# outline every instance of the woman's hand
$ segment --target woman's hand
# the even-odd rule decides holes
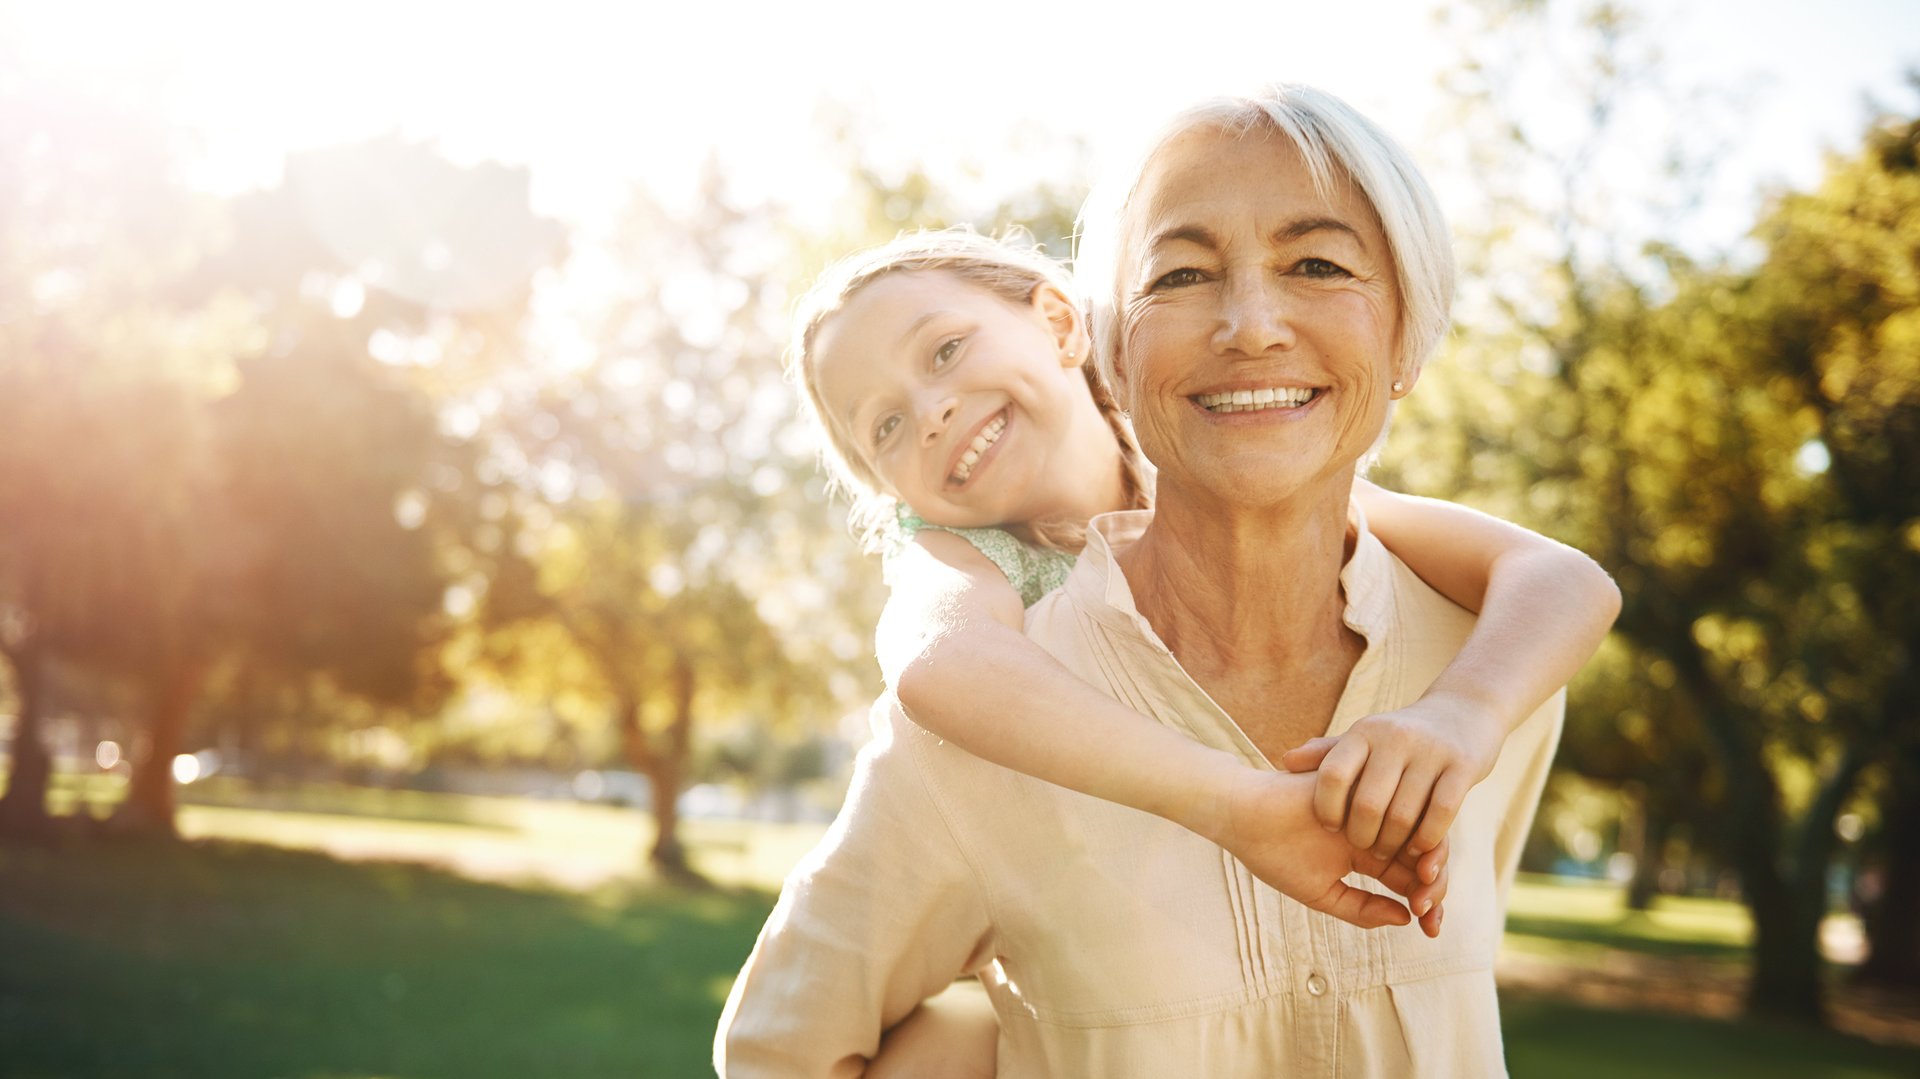
[[[1504,740],[1505,726],[1479,705],[1447,695],[1431,694],[1400,710],[1365,717],[1340,736],[1315,738],[1281,756],[1281,766],[1294,773],[1317,771],[1312,809],[1319,823],[1330,832],[1344,832],[1345,841],[1385,861],[1403,850],[1417,856],[1441,846],[1469,790],[1491,772]]]
[[[1442,917],[1441,903],[1446,894],[1448,849],[1444,841],[1418,857],[1404,852],[1381,858],[1368,849],[1351,847],[1344,836],[1323,829],[1314,815],[1314,781],[1311,777],[1246,768],[1228,794],[1225,826],[1218,835],[1210,836],[1266,884],[1309,907],[1366,929],[1406,924],[1416,916],[1429,937],[1437,935]],[[1389,897],[1348,885],[1342,878],[1354,871],[1373,877],[1407,900],[1405,905]]]

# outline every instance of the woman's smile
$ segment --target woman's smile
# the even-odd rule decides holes
[[[1279,385],[1236,389],[1190,395],[1188,399],[1198,408],[1215,417],[1238,416],[1253,420],[1290,420],[1303,416],[1328,393],[1324,388]]]

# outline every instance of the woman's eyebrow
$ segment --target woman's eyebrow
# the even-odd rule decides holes
[[[1332,230],[1348,234],[1365,249],[1365,242],[1358,230],[1340,218],[1329,216],[1314,216],[1295,220],[1284,225],[1271,234],[1271,241],[1277,243],[1291,242],[1316,232]],[[1157,233],[1151,238],[1149,249],[1157,249],[1166,244],[1177,242],[1191,243],[1209,249],[1217,250],[1221,245],[1216,235],[1204,226],[1188,224],[1171,227]]]
[[[1365,241],[1356,228],[1339,218],[1326,216],[1297,219],[1272,233],[1272,240],[1277,243],[1294,241],[1316,232],[1329,230],[1346,233],[1365,249]]]
[[[1169,243],[1184,242],[1211,249],[1217,249],[1220,245],[1213,233],[1203,226],[1197,225],[1180,225],[1158,232],[1152,236],[1148,245],[1150,250],[1157,249]]]

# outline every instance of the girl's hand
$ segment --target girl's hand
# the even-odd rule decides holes
[[[1225,827],[1214,839],[1264,883],[1311,908],[1364,928],[1406,924],[1416,917],[1429,937],[1438,933],[1448,881],[1448,849],[1444,841],[1421,856],[1399,851],[1393,857],[1378,857],[1369,849],[1352,847],[1344,837],[1321,827],[1313,812],[1314,781],[1308,777],[1248,768],[1231,787]],[[1343,879],[1351,871],[1374,877],[1407,900],[1405,905],[1386,896],[1348,885]]]
[[[1328,832],[1344,832],[1347,843],[1385,861],[1404,849],[1416,856],[1436,849],[1443,842],[1470,788],[1488,776],[1497,760],[1506,728],[1482,707],[1446,695],[1431,694],[1400,710],[1365,717],[1341,736],[1315,738],[1284,754],[1279,763],[1290,772],[1318,771],[1313,801],[1314,815]]]

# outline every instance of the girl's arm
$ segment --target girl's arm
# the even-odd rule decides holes
[[[881,671],[907,714],[922,727],[983,759],[1070,789],[1153,813],[1207,835],[1218,830],[1211,821],[1224,810],[1210,801],[1247,767],[1235,755],[1200,744],[1131,709],[1077,677],[1025,635],[1023,602],[998,567],[960,536],[931,530],[919,533],[891,568],[893,589],[876,633]]]
[[[1301,843],[1328,838],[1313,822],[1311,779],[1251,767],[1229,752],[1207,747],[1125,706],[1073,674],[1024,634],[1024,606],[1000,570],[963,538],[932,530],[920,533],[892,567],[893,589],[877,634],[881,668],[906,713],[927,730],[984,759],[1048,782],[1164,817],[1224,847],[1271,886],[1313,907],[1367,927],[1390,923],[1399,904],[1340,885],[1351,868],[1376,876],[1403,895],[1431,933],[1438,930],[1438,899],[1445,894],[1444,849],[1429,859],[1348,863],[1346,856],[1303,859]]]
[[[1363,719],[1339,739],[1317,738],[1283,756],[1283,766],[1296,771],[1318,767],[1315,814],[1328,828],[1343,828],[1355,846],[1391,852],[1405,844],[1415,852],[1433,848],[1446,833],[1468,790],[1491,771],[1505,737],[1571,679],[1598,647],[1620,610],[1620,593],[1606,572],[1581,552],[1475,510],[1442,501],[1395,494],[1360,479],[1354,493],[1373,532],[1421,578],[1452,601],[1481,615],[1458,655],[1420,699],[1409,707]]]

